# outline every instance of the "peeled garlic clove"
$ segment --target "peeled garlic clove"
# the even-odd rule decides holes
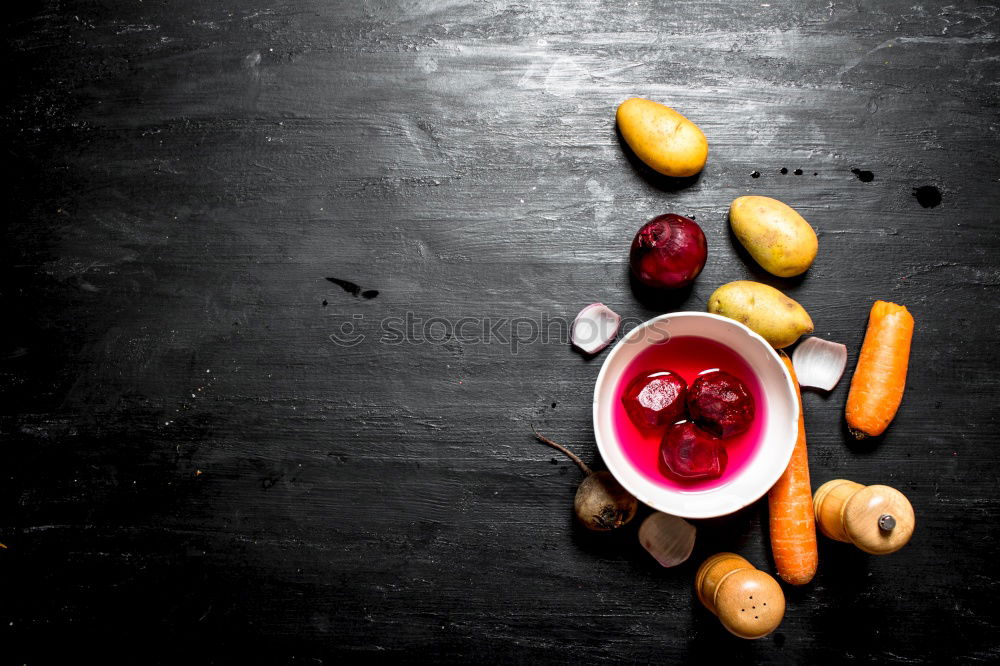
[[[645,519],[639,530],[639,540],[643,547],[664,567],[672,567],[680,564],[687,560],[693,550],[696,534],[696,528],[684,519],[666,513],[656,512]]]
[[[847,357],[847,350],[845,345],[820,339],[816,337],[811,337],[802,341],[793,352],[793,366],[800,386],[817,388],[828,391],[832,390],[840,380],[846,367]]]
[[[571,334],[572,344],[588,354],[595,354],[607,346],[616,337],[621,317],[606,306],[601,303],[594,303],[583,308],[574,321]]]

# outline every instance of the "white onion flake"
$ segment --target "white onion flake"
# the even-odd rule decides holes
[[[661,512],[657,512],[645,519],[639,530],[639,540],[643,547],[664,567],[671,567],[679,565],[687,560],[693,550],[696,534],[696,528],[691,524],[682,518]]]
[[[587,354],[595,354],[605,348],[617,335],[621,317],[606,306],[601,303],[593,303],[583,308],[577,316],[573,323],[571,335],[572,344]]]
[[[847,363],[847,349],[845,345],[828,341],[815,337],[811,337],[802,341],[793,352],[793,365],[798,382],[800,386],[817,388],[827,391],[832,390],[839,381],[843,374]]]

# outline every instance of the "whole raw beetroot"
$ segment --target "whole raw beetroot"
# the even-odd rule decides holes
[[[753,421],[755,413],[755,402],[744,383],[734,376],[724,371],[716,370],[698,376],[691,385],[688,392],[688,410],[691,418],[703,428],[713,434],[724,438],[739,434],[747,430]]]

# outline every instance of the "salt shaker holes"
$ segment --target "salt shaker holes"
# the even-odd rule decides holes
[[[782,622],[784,611],[784,595],[778,582],[765,572],[758,570],[745,559],[735,553],[719,553],[709,558],[701,565],[696,576],[696,594],[706,608],[718,616],[723,626],[730,632],[738,637],[750,639],[760,638],[772,632]],[[772,600],[766,608],[764,598]],[[746,605],[752,606],[748,612]],[[756,608],[759,601],[761,608]]]

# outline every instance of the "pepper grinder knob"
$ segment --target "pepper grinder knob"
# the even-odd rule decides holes
[[[823,484],[815,493],[813,502],[816,522],[823,534],[832,539],[853,544],[865,552],[876,555],[888,554],[898,550],[909,542],[915,527],[915,515],[909,500],[900,491],[885,485],[865,486],[845,479],[836,479]]]

